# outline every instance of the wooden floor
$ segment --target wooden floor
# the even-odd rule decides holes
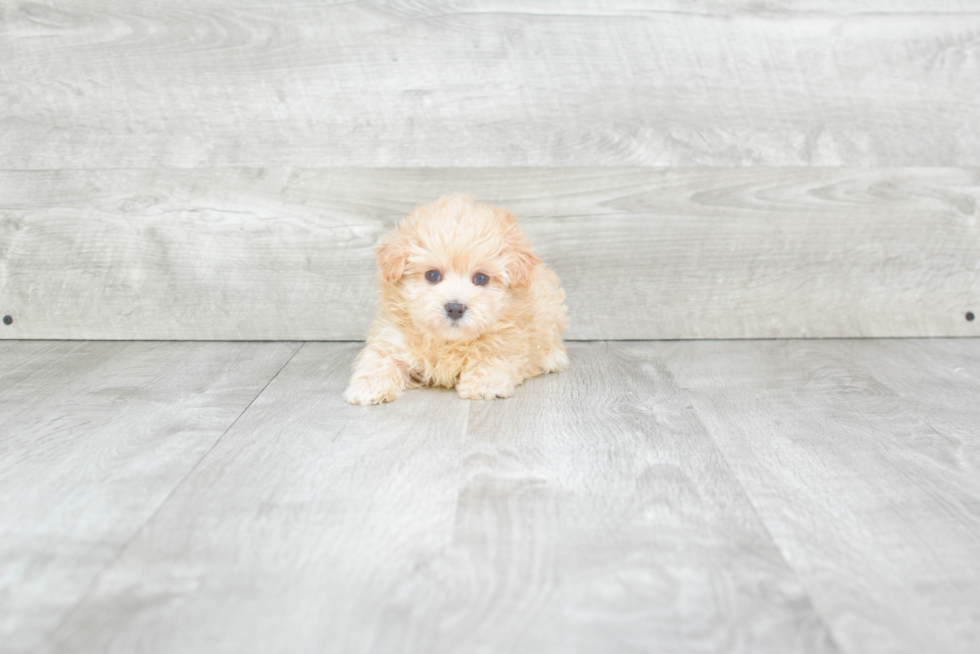
[[[349,407],[340,398],[357,343],[117,342],[0,341],[0,652],[120,652],[124,653],[375,652],[596,652],[976,652],[980,641],[980,339],[572,343],[570,372],[530,381],[510,400],[488,403],[461,401],[450,391],[413,391],[383,407]]]

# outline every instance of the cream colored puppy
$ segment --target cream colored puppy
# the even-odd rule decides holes
[[[503,209],[478,203],[464,196],[452,196],[415,209],[381,244],[376,252],[379,269],[380,305],[365,346],[353,365],[353,374],[344,396],[351,404],[369,405],[392,401],[405,389],[426,386],[455,387],[460,397],[487,400],[510,397],[524,380],[545,373],[565,370],[569,361],[560,335],[565,331],[567,311],[558,277],[531,251],[513,215]]]

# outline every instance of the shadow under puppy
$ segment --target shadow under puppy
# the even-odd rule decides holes
[[[381,243],[376,252],[379,269],[380,305],[365,346],[353,365],[353,375],[343,397],[352,404],[369,405],[392,401],[405,389],[426,386],[455,387],[460,397],[487,400],[510,397],[524,380],[542,374],[566,369],[569,360],[561,338],[566,326],[567,312],[559,279],[531,250],[514,216],[505,210],[456,195],[416,209]]]

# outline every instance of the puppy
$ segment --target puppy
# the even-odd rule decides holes
[[[490,400],[510,397],[524,380],[541,374],[565,370],[569,361],[561,336],[566,327],[567,313],[559,278],[532,252],[514,216],[503,209],[479,203],[458,194],[415,209],[376,249],[380,292],[379,311],[367,337],[366,345],[354,363],[352,377],[343,397],[351,404],[371,405],[392,401],[405,389],[427,386],[455,387],[461,398]]]

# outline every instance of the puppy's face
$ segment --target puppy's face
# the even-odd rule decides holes
[[[500,209],[474,203],[466,198],[453,197],[416,210],[388,238],[378,249],[378,260],[382,283],[389,287],[417,327],[445,341],[454,342],[470,341],[493,329],[503,315],[509,294],[518,289],[526,289],[540,261],[528,248],[513,216]]]
[[[447,341],[468,341],[478,337],[495,326],[507,292],[505,280],[499,261],[491,260],[464,262],[450,252],[429,252],[427,256],[413,257],[409,259],[402,282],[403,297],[409,313],[416,325]]]

